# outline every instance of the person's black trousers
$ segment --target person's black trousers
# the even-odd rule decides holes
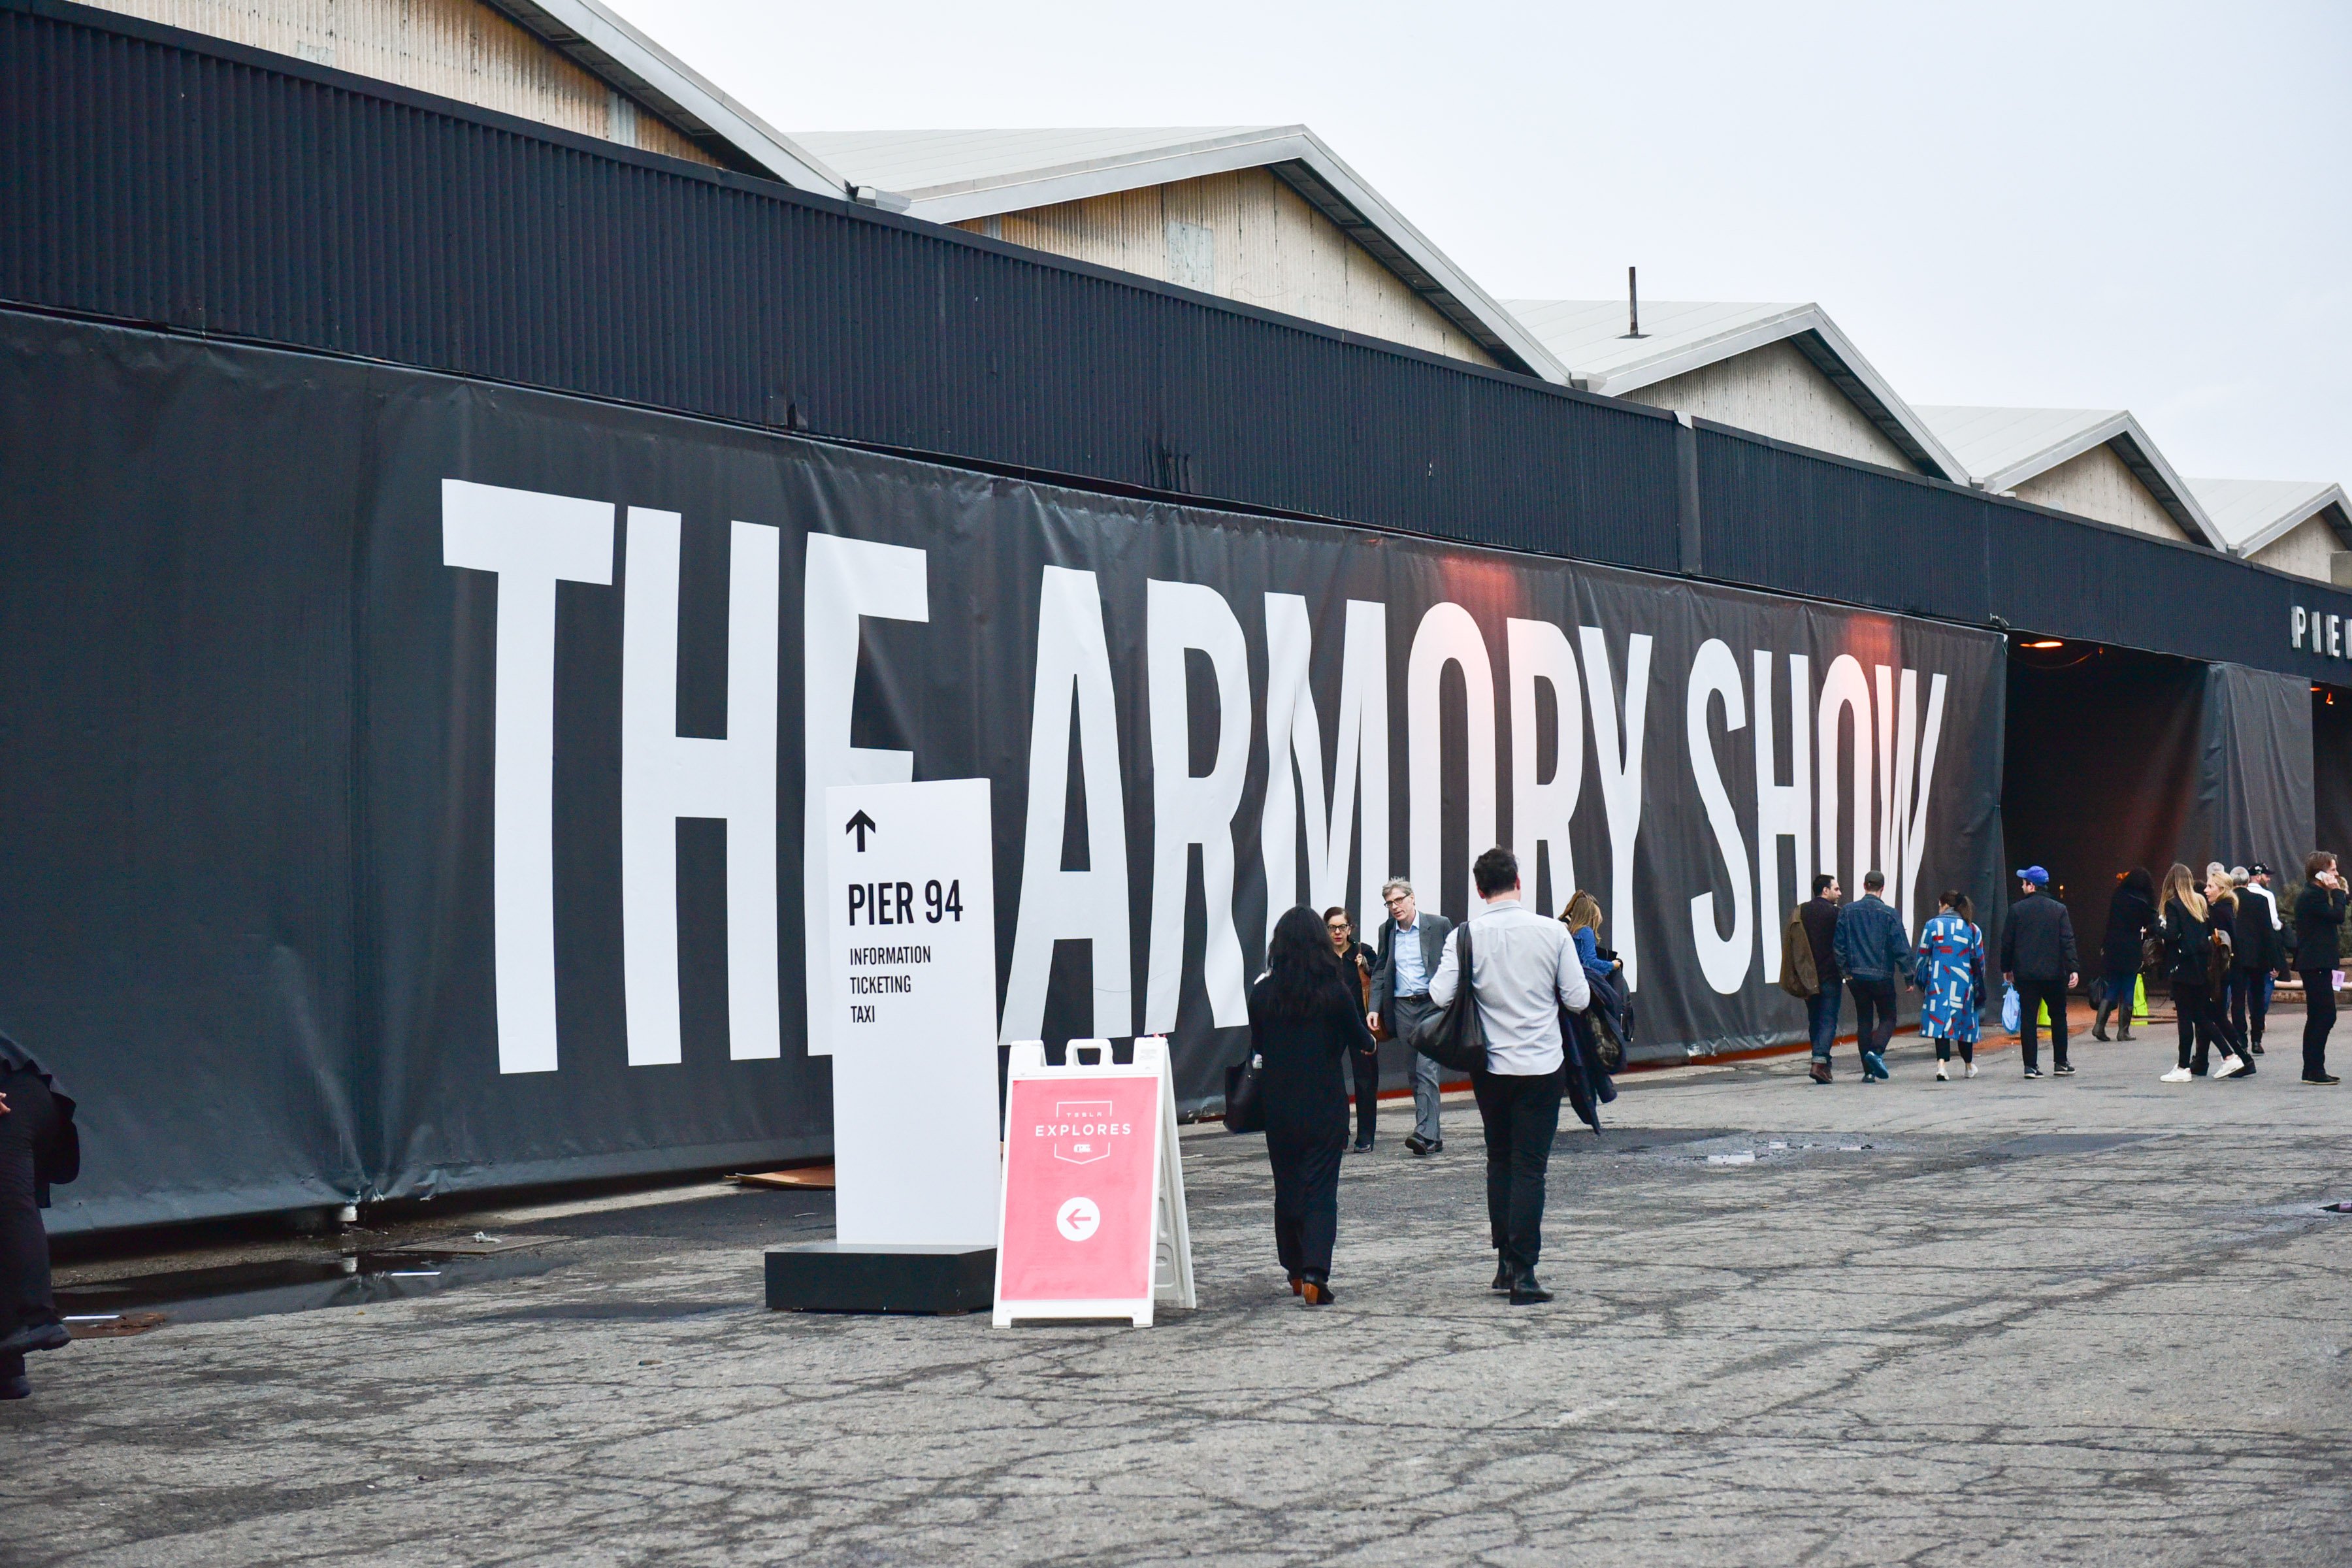
[[[2306,1000],[2306,1016],[2304,1036],[2302,1077],[2309,1079],[2326,1076],[2326,1047],[2338,1009],[2333,990],[2332,969],[2303,973]]]
[[[1357,1144],[1369,1148],[1374,1142],[1378,1107],[1380,1064],[1378,1055],[1351,1049],[1347,1052],[1351,1073],[1358,1127]]]
[[[1475,1074],[1472,1082],[1485,1132],[1490,1234],[1505,1270],[1514,1278],[1531,1277],[1539,1258],[1549,1160],[1558,1130],[1564,1083],[1561,1068],[1539,1075]]]
[[[1891,979],[1875,981],[1850,975],[1846,983],[1855,1004],[1857,1047],[1864,1055],[1885,1054],[1896,1025],[1896,1005],[1895,982]]]
[[[1293,1130],[1268,1127],[1266,1138],[1275,1186],[1275,1227],[1278,1257],[1286,1274],[1328,1283],[1336,1240],[1339,1177],[1346,1140],[1345,1119],[1327,1132],[1303,1134]]]
[[[59,1321],[51,1289],[48,1241],[36,1200],[35,1149],[54,1133],[58,1112],[46,1083],[35,1073],[0,1074],[0,1094],[5,1095],[10,1112],[0,1116],[0,1336],[27,1326]]]
[[[2240,1047],[2246,1048],[2260,1045],[2265,1032],[2269,991],[2267,973],[2233,967],[2230,979],[2230,1016],[2233,1033]]]
[[[2226,1054],[2228,1046],[2225,1037],[2215,1030],[2220,1005],[2205,984],[2174,980],[2170,990],[2175,1005],[2178,1039],[2177,1067],[2202,1073],[2209,1068],[2209,1047],[2218,1042]]]
[[[2038,1067],[2040,1015],[2043,1004],[2049,1008],[2053,1066],[2063,1068],[2068,1066],[2067,991],[2063,976],[2042,978],[2017,975],[2014,982],[2020,997],[2022,1065],[2028,1071]]]

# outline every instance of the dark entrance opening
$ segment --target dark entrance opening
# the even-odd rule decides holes
[[[2352,858],[2352,689],[2315,685],[2311,695],[2314,764],[2315,847]],[[2302,881],[2302,867],[2300,863],[2280,868],[2283,880]]]
[[[2051,892],[2067,905],[2074,924],[2084,986],[2104,971],[2102,946],[2109,902],[2120,878],[2133,867],[2146,867],[2158,881],[2173,860],[2194,855],[2200,874],[2208,852],[2189,842],[2203,836],[2195,821],[2200,784],[2208,667],[2200,662],[2097,645],[2022,637],[2012,638],[2010,656],[2002,804],[2005,843],[2003,871],[2039,864],[2052,874]],[[2006,882],[1999,904],[2004,908],[2018,892],[2014,880]]]

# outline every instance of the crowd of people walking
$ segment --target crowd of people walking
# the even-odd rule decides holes
[[[1527,908],[1517,858],[1500,847],[1480,855],[1472,870],[1481,907],[1461,926],[1419,906],[1411,883],[1395,878],[1381,889],[1387,916],[1366,942],[1346,908],[1291,910],[1277,921],[1248,1010],[1275,1189],[1276,1250],[1294,1291],[1309,1306],[1328,1303],[1341,1156],[1375,1147],[1380,1041],[1399,1038],[1410,1049],[1414,1127],[1403,1143],[1418,1158],[1443,1152],[1442,1068],[1423,1044],[1460,999],[1474,1008],[1484,1053],[1470,1077],[1485,1137],[1489,1238],[1498,1261],[1493,1288],[1520,1306],[1552,1299],[1538,1279],[1547,1169],[1564,1095],[1589,1094],[1601,1002],[1626,1005],[1616,957],[1599,943],[1603,911],[1589,891],[1576,889],[1556,921]],[[2074,1077],[2068,1015],[2084,967],[2069,908],[2051,893],[2047,868],[2021,867],[1994,954],[1966,892],[1949,889],[1913,938],[1874,868],[1851,901],[1834,874],[1817,876],[1812,897],[1788,915],[1780,985],[1806,1004],[1811,1082],[1831,1085],[1843,1001],[1851,996],[1863,1082],[1886,1082],[1900,990],[1916,991],[1921,1036],[1934,1044],[1936,1082],[1973,1079],[1996,974],[2003,1027],[2019,1040],[2022,1078],[2042,1079],[2041,1037],[2047,1028],[2051,1075]],[[2284,908],[2270,867],[2171,866],[2159,883],[2143,868],[2120,875],[2109,902],[2099,967],[2090,988],[2094,1040],[2130,1040],[2151,983],[2168,988],[2178,1033],[2177,1062],[2163,1082],[2239,1079],[2255,1073],[2276,984],[2293,973],[2306,998],[2302,1082],[2336,1085],[2325,1068],[2348,890],[2332,854],[2309,856],[2291,909]],[[1349,1143],[1349,1090],[1355,1100],[1355,1140]]]

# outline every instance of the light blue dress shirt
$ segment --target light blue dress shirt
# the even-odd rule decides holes
[[[1393,995],[1409,996],[1426,993],[1429,988],[1429,980],[1422,945],[1418,937],[1418,927],[1424,918],[1417,913],[1412,926],[1397,926],[1391,921],[1394,931],[1391,945],[1391,960],[1394,969]]]

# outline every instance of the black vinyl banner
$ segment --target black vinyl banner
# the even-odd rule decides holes
[[[1854,889],[1875,868],[1915,931],[1947,886],[1995,897],[2004,645],[1992,634],[1555,560],[1055,489],[693,420],[392,369],[9,316],[0,390],[12,501],[3,526],[0,1018],[82,1099],[88,1174],[59,1195],[61,1227],[788,1157],[827,1147],[829,1019],[808,1010],[830,784],[986,777],[992,786],[1000,1040],[1169,1035],[1184,1104],[1208,1103],[1245,1042],[1244,992],[1282,910],[1344,905],[1372,932],[1391,876],[1450,917],[1471,910],[1470,860],[1490,843],[1514,847],[1538,909],[1591,889],[1638,998],[1640,1057],[1676,1058],[1801,1038],[1802,1009],[1777,988],[1782,926],[1819,867]]]

